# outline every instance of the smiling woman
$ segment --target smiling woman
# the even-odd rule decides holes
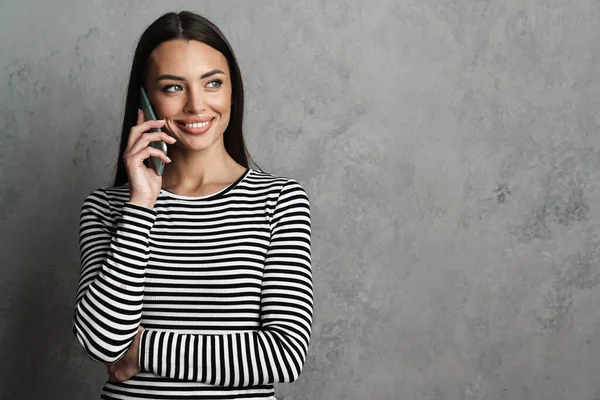
[[[227,59],[217,50],[196,40],[185,41],[175,40],[162,43],[152,53],[147,74],[145,78],[145,86],[159,116],[165,119],[166,130],[178,141],[170,154],[174,154],[175,165],[182,154],[190,151],[219,152],[223,146],[223,135],[230,121],[232,87]]]
[[[102,392],[102,399],[153,399],[162,398],[213,399],[274,399],[273,383],[294,381],[300,373],[306,358],[312,326],[313,307],[310,204],[304,189],[295,180],[275,176],[252,168],[242,135],[244,95],[240,70],[230,46],[217,27],[203,17],[187,12],[165,14],[146,29],[138,44],[131,71],[116,175],[113,187],[98,189],[87,197],[81,209],[80,232],[81,270],[72,330],[92,360],[107,364],[108,379]],[[160,121],[144,121],[140,108],[139,87],[144,87]],[[151,155],[166,163],[162,177],[146,164]],[[148,145],[158,141],[168,143],[168,155]]]

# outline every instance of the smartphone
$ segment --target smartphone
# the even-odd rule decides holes
[[[146,92],[144,88],[140,86],[140,107],[144,114],[145,120],[158,120],[157,116],[150,102]],[[162,176],[164,171],[164,162],[159,158],[152,156],[151,155],[150,159],[154,169],[159,176]],[[152,142],[148,145],[160,150],[167,154],[167,145],[163,140],[158,142]],[[159,132],[162,130],[159,128],[152,128],[149,132]]]

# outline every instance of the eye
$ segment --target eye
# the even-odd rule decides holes
[[[183,89],[181,85],[171,84],[172,85],[167,85],[162,88],[161,90],[164,92],[175,92],[182,91]]]
[[[212,88],[218,88],[222,85],[223,81],[219,79],[217,79],[210,81],[207,85],[207,87]]]

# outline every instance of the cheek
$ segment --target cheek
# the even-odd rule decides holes
[[[212,108],[216,110],[221,114],[228,114],[230,110],[231,106],[231,94],[226,92],[218,94],[220,95],[215,97],[211,99],[211,103]]]
[[[164,101],[156,105],[157,111],[159,118],[163,119],[167,119],[175,116],[180,112],[181,108],[176,101]]]

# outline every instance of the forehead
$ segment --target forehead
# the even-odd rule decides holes
[[[174,74],[182,76],[198,76],[208,71],[219,69],[229,74],[227,61],[223,54],[211,47],[201,42],[194,40],[173,40],[162,43],[155,48],[150,57],[150,62],[148,71],[150,75],[170,74]]]

